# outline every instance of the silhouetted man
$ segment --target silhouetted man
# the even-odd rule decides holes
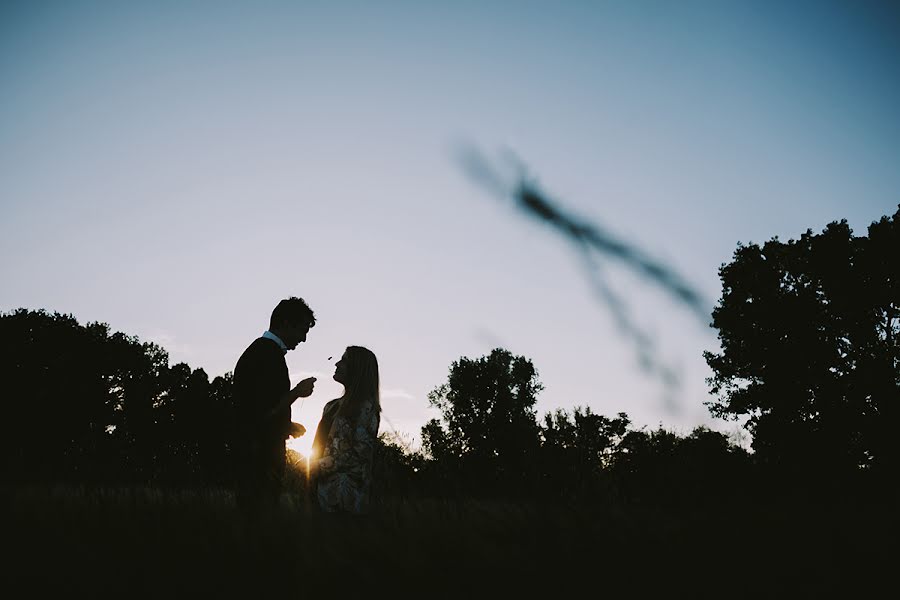
[[[290,420],[290,406],[296,399],[312,395],[315,378],[306,378],[292,389],[284,354],[306,340],[307,333],[315,323],[314,313],[301,298],[291,297],[280,302],[272,312],[269,329],[246,349],[238,361],[234,373],[234,390],[237,421],[235,425],[236,496],[239,507],[247,516],[257,517],[264,511],[276,507],[280,495],[285,467],[285,439],[302,435],[306,428]]]

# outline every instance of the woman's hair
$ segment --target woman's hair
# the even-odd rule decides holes
[[[366,348],[359,346],[348,346],[342,359],[346,365],[345,394],[335,418],[343,415],[351,424],[355,424],[366,401],[371,399],[375,409],[379,414],[381,410],[380,401],[378,364],[374,354]]]

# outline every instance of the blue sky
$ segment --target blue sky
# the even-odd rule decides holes
[[[316,3],[286,2],[5,2],[0,12],[0,308],[48,308],[162,343],[172,358],[218,375],[232,369],[243,348],[266,327],[271,307],[288,294],[305,297],[320,318],[307,343],[287,356],[292,375],[322,374],[316,394],[295,409],[295,418],[312,426],[324,402],[340,393],[327,360],[352,343],[369,346],[380,358],[387,424],[414,435],[430,415],[425,395],[445,380],[449,363],[461,356],[481,356],[498,344],[533,360],[545,385],[538,411],[587,405],[604,414],[627,411],[637,423],[685,429],[701,423],[731,430],[706,416],[703,349],[716,349],[715,334],[669,298],[611,262],[608,276],[629,302],[635,321],[655,335],[661,355],[681,376],[675,405],[667,405],[660,384],[637,369],[634,350],[594,298],[571,249],[548,230],[518,214],[467,177],[455,157],[460,144],[475,144],[490,156],[511,148],[559,203],[669,263],[713,302],[719,295],[717,268],[729,259],[737,243],[795,236],[845,217],[858,233],[900,204],[900,12],[888,2],[715,2]]]

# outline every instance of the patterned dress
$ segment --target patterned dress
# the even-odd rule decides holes
[[[365,514],[369,508],[374,453],[380,421],[380,415],[373,401],[366,401],[362,407],[355,427],[343,416],[336,416],[324,449],[323,457],[331,457],[334,464],[320,468],[317,490],[318,501],[321,509],[327,512],[345,512],[355,514]]]

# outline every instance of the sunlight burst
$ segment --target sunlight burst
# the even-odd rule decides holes
[[[298,438],[289,438],[286,442],[286,447],[299,453],[305,457],[308,457],[311,451],[314,435],[314,427],[308,427],[307,432],[302,436]]]

